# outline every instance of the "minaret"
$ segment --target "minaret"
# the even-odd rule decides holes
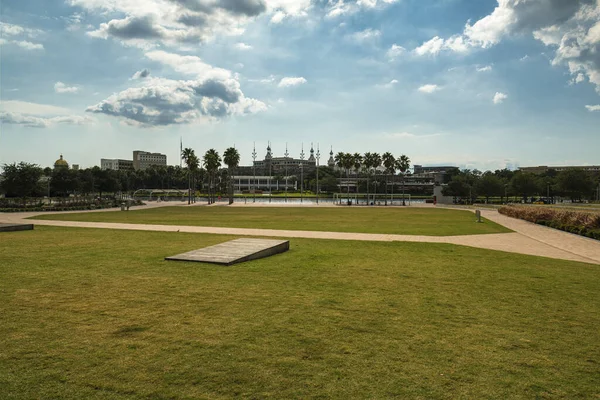
[[[308,159],[308,163],[313,165],[317,163],[316,162],[314,154],[314,150],[313,143],[311,143],[310,155]]]
[[[335,168],[335,162],[333,154],[332,147],[331,148],[330,153],[330,157],[328,161],[328,166],[333,168],[334,166]]]
[[[272,155],[271,149],[270,142],[268,142],[267,151],[267,153],[264,160],[264,166],[265,170],[264,172],[269,174],[271,173]]]

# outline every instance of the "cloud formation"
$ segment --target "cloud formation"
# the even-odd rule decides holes
[[[240,90],[235,81],[221,82],[214,80],[202,80],[180,81],[152,78],[148,83],[141,87],[130,88],[113,95],[95,105],[88,107],[85,111],[124,118],[127,123],[144,127],[161,126],[192,123],[202,119],[218,120],[228,116],[250,114],[266,110],[265,104],[257,100],[246,98]]]
[[[493,98],[493,103],[495,104],[499,104],[503,103],[505,99],[507,99],[508,96],[505,94],[501,92],[496,92]]]
[[[443,51],[464,53],[477,48],[488,48],[499,43],[505,38],[512,35],[531,35],[545,45],[556,49],[552,65],[566,65],[571,73],[580,83],[585,77],[594,85],[600,94],[600,3],[596,0],[498,0],[498,4],[493,12],[472,24],[467,22],[463,32],[446,39],[436,36],[415,49],[414,53],[421,56],[428,55],[436,55]]]
[[[280,81],[278,85],[280,87],[289,87],[296,86],[307,83],[307,80],[303,77],[285,77],[280,80]]]
[[[39,43],[35,43],[26,39],[33,39],[44,33],[42,30],[36,29],[32,29],[25,27],[0,21],[0,36],[2,37],[0,40],[0,45],[4,45],[8,44],[15,45],[25,50],[43,50],[44,46]]]
[[[387,58],[391,61],[395,60],[406,53],[406,49],[404,47],[394,44],[387,50],[386,54]]]
[[[9,124],[22,125],[27,127],[40,128],[47,128],[59,124],[82,125],[94,122],[89,117],[85,117],[73,115],[48,117],[30,115],[17,112],[10,112],[0,111],[0,122],[3,124]]]
[[[68,86],[62,82],[61,83],[60,81],[55,83],[54,88],[55,92],[60,94],[69,93],[76,93],[79,91],[79,87],[75,86]]]
[[[438,85],[432,84],[427,84],[418,88],[418,92],[419,91],[423,93],[430,94],[440,90],[440,88]]]
[[[600,104],[598,105],[587,105],[585,106],[588,111],[593,112],[599,111],[600,113]]]

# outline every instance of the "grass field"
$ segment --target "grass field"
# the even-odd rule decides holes
[[[288,253],[229,267],[164,261],[163,257],[231,239],[225,236],[173,233],[37,227],[33,232],[0,233],[0,399],[53,398],[167,399],[228,398],[458,398],[599,398],[600,384],[600,271],[597,266],[442,244],[339,241],[293,239]]]
[[[370,209],[333,207],[317,208],[285,207],[220,207],[165,207],[125,212],[119,211],[96,213],[56,214],[36,216],[37,219],[101,222],[117,222],[139,224],[183,225],[202,226],[275,229],[398,234],[440,236],[497,233],[511,232],[506,228],[486,219],[482,224],[476,223],[472,212],[460,210],[417,208],[374,208]]]

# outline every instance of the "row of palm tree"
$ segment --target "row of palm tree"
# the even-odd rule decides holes
[[[356,153],[352,154],[350,153],[338,152],[335,157],[336,166],[344,170],[346,174],[348,200],[349,198],[349,190],[350,185],[349,178],[350,171],[353,167],[358,177],[362,169],[367,175],[367,202],[370,196],[369,189],[369,179],[372,173],[383,165],[386,176],[385,195],[385,203],[387,206],[387,186],[389,175],[395,176],[398,170],[402,178],[402,204],[405,205],[404,192],[404,178],[410,167],[410,159],[405,154],[395,158],[390,152],[386,152],[381,155],[377,153],[367,152],[363,155]],[[394,185],[392,185],[392,197],[393,193]]]
[[[209,188],[208,203],[211,204],[215,202],[216,192],[216,176],[218,171],[223,160],[228,167],[228,176],[229,182],[228,186],[229,204],[233,204],[233,183],[232,178],[234,169],[238,167],[240,159],[240,155],[237,149],[230,147],[225,150],[223,159],[215,149],[211,149],[207,150],[202,159],[202,164],[208,175],[209,181]],[[191,195],[191,187],[196,187],[195,182],[195,177],[200,165],[200,160],[195,154],[194,150],[190,148],[186,148],[182,150],[181,156],[185,164],[188,171],[188,205],[195,201]]]

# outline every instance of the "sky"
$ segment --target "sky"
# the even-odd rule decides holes
[[[0,164],[24,161],[50,167],[61,153],[67,161],[85,167],[99,165],[101,157],[131,159],[133,149],[165,153],[169,165],[178,165],[180,140],[201,155],[211,147],[221,152],[234,145],[241,153],[241,165],[251,165],[254,145],[258,159],[263,159],[269,141],[275,156],[282,156],[286,149],[293,158],[318,146],[323,165],[332,152],[390,152],[396,156],[407,155],[415,165],[449,165],[484,170],[539,165],[600,165],[600,4],[594,0],[2,0],[0,14]]]

